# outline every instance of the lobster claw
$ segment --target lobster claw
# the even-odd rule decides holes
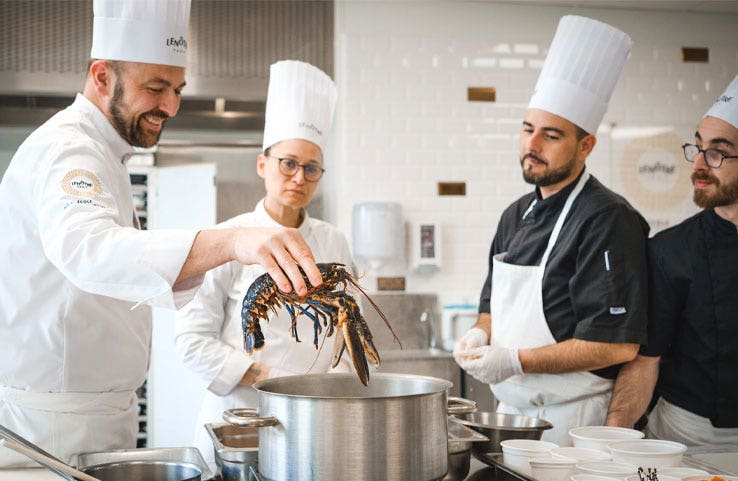
[[[378,352],[371,339],[365,336],[362,328],[363,318],[349,322],[345,321],[341,323],[339,333],[334,341],[333,360],[332,367],[336,367],[345,349],[347,348],[355,370],[360,381],[363,385],[367,386],[369,381],[370,376],[367,356],[375,366],[379,366],[380,361]]]

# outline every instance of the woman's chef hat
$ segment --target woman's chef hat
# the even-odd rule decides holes
[[[529,105],[528,109],[540,109],[567,119],[589,133],[595,133],[606,111],[608,103],[632,47],[633,43],[627,34],[605,23],[584,17],[568,15],[561,18]]]
[[[185,67],[188,41],[188,25],[190,13],[190,0],[94,0],[93,40],[90,56],[94,59],[116,60]]]
[[[727,88],[725,92],[719,97],[705,115],[715,117],[725,121],[738,129],[738,76],[736,76]]]
[[[285,60],[272,64],[270,68],[270,77],[266,107],[263,149],[265,150],[280,141],[287,139],[302,139],[314,142],[324,153],[331,130],[332,119],[337,97],[337,91],[334,83],[328,75],[313,65],[301,61]]]

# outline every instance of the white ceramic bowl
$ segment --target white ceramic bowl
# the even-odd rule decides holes
[[[659,472],[657,473],[658,481],[682,481],[681,478],[676,477],[672,476],[663,475]],[[638,474],[634,474],[636,475],[630,475],[626,477],[625,476],[625,481],[640,481],[640,478]],[[644,473],[644,477],[645,479],[645,475]]]
[[[503,453],[503,463],[524,474],[531,475],[530,458],[550,457],[550,450],[559,446],[554,443],[536,440],[520,439],[511,439],[500,442]]]
[[[576,470],[583,474],[589,474],[613,477],[623,479],[627,476],[637,474],[637,467],[630,464],[611,461],[585,461],[577,463]]]
[[[604,476],[588,474],[575,474],[570,477],[570,481],[621,481],[620,479],[613,477]]]
[[[594,449],[574,447],[559,447],[551,450],[552,457],[569,458],[575,459],[579,462],[586,461],[603,461],[610,460],[611,456],[609,452]]]
[[[570,429],[569,434],[573,441],[574,447],[580,447],[607,451],[608,444],[617,441],[640,439],[644,437],[644,433],[636,430],[618,427],[600,426],[586,426]]]
[[[687,448],[684,444],[670,441],[649,439],[638,439],[640,440],[620,441],[612,443],[609,446],[613,461],[622,462],[635,465],[644,469],[651,468],[661,468],[671,466],[677,466],[681,465],[683,454]]]
[[[689,477],[700,477],[701,479],[705,479],[709,481],[709,472],[699,469],[681,466],[676,466],[674,467],[666,467],[658,470],[658,474],[661,475],[661,474],[665,475],[678,477],[683,479]]]
[[[532,477],[539,481],[568,481],[570,476],[575,474],[575,468],[576,460],[572,459],[556,458],[549,457],[545,458],[529,458]]]

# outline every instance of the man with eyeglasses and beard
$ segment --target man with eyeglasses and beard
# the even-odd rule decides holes
[[[704,210],[680,224],[657,234],[648,244],[650,278],[648,345],[642,348],[638,357],[623,367],[618,377],[607,420],[608,425],[630,427],[645,413],[652,399],[656,402],[648,418],[647,437],[676,441],[689,445],[738,444],[738,75],[700,121],[695,136],[695,143],[683,145],[685,158],[692,163],[693,201]]]
[[[632,360],[645,339],[646,283],[645,243],[649,225],[625,200],[602,185],[585,168],[585,161],[596,144],[595,134],[633,43],[626,34],[611,26],[588,18],[567,15],[561,19],[523,123],[519,149],[524,180],[537,188],[505,209],[490,249],[489,274],[481,293],[478,323],[455,344],[454,357],[465,371],[490,386],[499,403],[498,412],[543,418],[554,425],[541,438],[562,445],[570,445],[569,428],[604,423],[618,364]]]
[[[95,0],[91,60],[82,94],[78,94],[73,104],[42,125],[20,146],[0,184],[0,252],[0,423],[69,463],[80,453],[136,446],[138,406],[135,392],[147,374],[151,335],[151,307],[178,308],[191,299],[202,282],[204,272],[229,261],[262,265],[283,291],[308,292],[298,266],[303,268],[313,286],[322,283],[310,249],[297,229],[264,226],[210,230],[140,231],[133,204],[130,182],[125,163],[136,148],[156,145],[167,119],[177,113],[184,80],[190,0]],[[7,450],[0,450],[0,468],[29,464],[28,460]]]

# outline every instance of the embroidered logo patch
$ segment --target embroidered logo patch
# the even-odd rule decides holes
[[[62,189],[68,194],[73,196],[91,198],[95,198],[101,196],[101,184],[99,179],[90,171],[83,169],[73,169],[65,175],[61,183]]]
[[[611,315],[619,315],[624,314],[627,312],[625,307],[610,307],[610,309],[609,310]]]

